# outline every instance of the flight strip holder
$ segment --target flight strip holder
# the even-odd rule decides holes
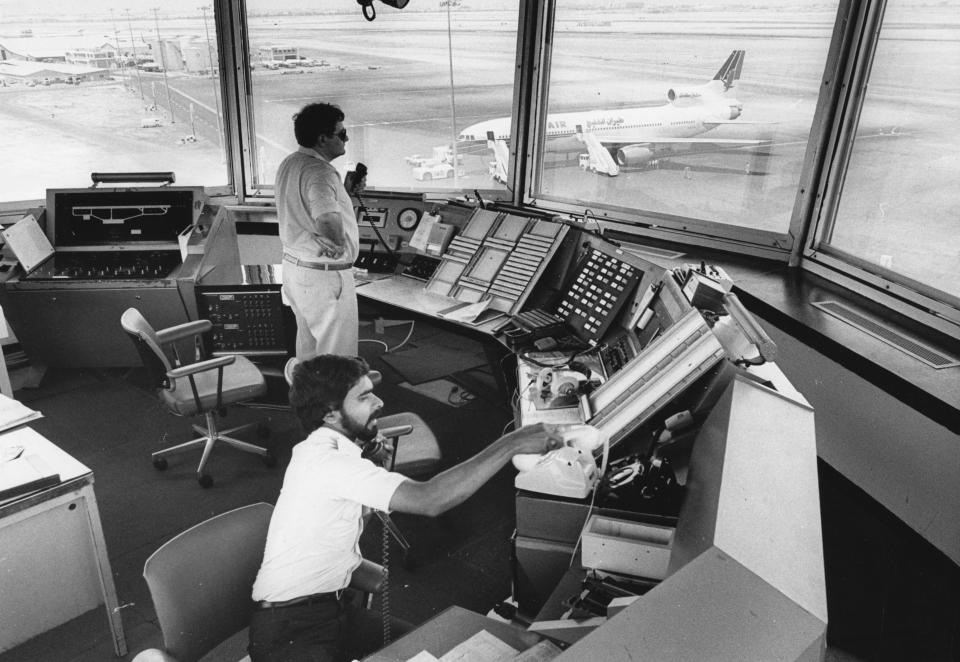
[[[496,333],[502,336],[504,341],[513,352],[525,346],[529,345],[542,338],[568,334],[562,317],[539,309],[532,309],[527,311],[522,311],[512,316],[509,322],[496,329]]]

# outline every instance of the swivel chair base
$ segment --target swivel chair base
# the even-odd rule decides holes
[[[204,471],[211,453],[216,443],[221,442],[243,451],[257,454],[261,456],[264,464],[268,467],[273,467],[276,463],[276,458],[270,449],[236,439],[227,435],[259,425],[258,423],[249,423],[221,431],[217,431],[215,415],[213,411],[205,413],[206,427],[198,425],[192,425],[193,430],[203,436],[180,444],[157,451],[151,454],[152,465],[158,470],[164,470],[168,468],[167,456],[181,453],[202,446],[203,452],[197,470],[197,480],[201,487],[208,488],[213,485],[213,477]]]

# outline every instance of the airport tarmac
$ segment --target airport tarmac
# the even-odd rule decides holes
[[[780,26],[752,21],[735,36],[707,29],[708,20],[695,24],[661,21],[644,26],[622,25],[614,32],[567,29],[556,36],[549,111],[558,112],[665,102],[664,91],[672,84],[695,84],[709,78],[732,47],[747,50],[742,76],[733,91],[743,106],[740,125],[716,128],[705,136],[769,139],[764,147],[666,159],[654,166],[627,170],[613,178],[580,170],[574,154],[569,166],[544,168],[539,198],[558,198],[586,208],[599,201],[616,207],[645,209],[655,216],[703,219],[734,227],[788,234],[805,162],[825,54],[810,41],[820,39],[829,18],[817,13],[804,22],[788,16]],[[278,31],[306,57],[324,59],[328,66],[299,69],[295,74],[255,69],[251,76],[261,179],[269,183],[278,161],[294,147],[290,116],[308,101],[335,100],[345,108],[350,135],[345,161],[363,161],[370,169],[370,186],[399,190],[497,188],[488,172],[490,153],[466,154],[464,178],[418,182],[404,158],[452,142],[459,130],[477,121],[511,114],[515,36],[502,22],[490,19],[456,31],[453,52],[455,86],[451,94],[446,33],[412,15],[370,35],[349,18],[284,17],[278,21],[251,21],[251,42],[276,40]],[[875,88],[885,96],[864,115],[853,163],[857,173],[847,176],[842,221],[834,231],[833,241],[874,261],[882,260],[903,273],[948,289],[960,286],[937,282],[940,274],[953,272],[960,264],[954,218],[943,211],[960,208],[960,194],[954,192],[960,137],[938,117],[957,94],[932,95],[937,83],[929,75],[907,82],[911,90],[927,89],[904,100],[892,74],[878,74]],[[185,114],[155,129],[139,127],[146,112],[131,76],[125,89],[120,81],[69,86],[0,88],[0,145],[4,152],[31,156],[2,166],[5,183],[29,197],[42,197],[46,187],[88,185],[91,171],[175,170],[178,183],[226,184],[225,160],[210,121],[196,129],[197,142],[183,142],[191,123]],[[195,121],[215,106],[211,78],[170,75],[168,84],[196,102]],[[147,95],[157,93],[163,115],[162,76],[148,79]],[[931,155],[930,168],[915,166],[918,154]],[[930,45],[921,39],[904,47],[923,49]],[[878,196],[876,181],[889,182]]]

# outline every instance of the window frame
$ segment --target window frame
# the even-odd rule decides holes
[[[853,150],[853,144],[866,98],[874,59],[883,26],[886,0],[869,0],[859,3],[849,0],[845,33],[834,36],[834,48],[840,55],[835,62],[832,73],[825,76],[825,82],[832,76],[837,80],[829,107],[824,107],[824,122],[830,125],[821,144],[823,162],[817,169],[806,219],[807,235],[792,263],[888,308],[951,336],[956,336],[960,325],[960,299],[892,270],[871,263],[826,242],[838,220],[838,209]]]
[[[790,263],[803,244],[806,233],[809,183],[816,177],[819,149],[827,134],[828,125],[820,120],[824,94],[820,93],[809,136],[796,197],[787,232],[777,232],[734,226],[704,219],[691,218],[612,205],[601,205],[597,200],[586,204],[539,193],[541,173],[538,165],[542,160],[545,146],[553,40],[552,35],[556,16],[557,0],[545,0],[537,25],[538,42],[536,50],[528,51],[534,76],[531,80],[535,93],[531,94],[533,128],[522,150],[526,162],[516,164],[524,176],[517,189],[524,193],[516,203],[555,213],[596,220],[601,228],[641,237],[708,248]],[[830,71],[837,61],[836,42],[844,24],[845,9],[850,0],[840,0],[824,71]],[[523,62],[518,61],[517,68],[526,69]]]

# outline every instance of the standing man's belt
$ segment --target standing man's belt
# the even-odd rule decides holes
[[[354,265],[350,263],[326,263],[305,261],[294,256],[284,253],[283,260],[298,266],[306,268],[327,271],[336,271],[350,269]]]

